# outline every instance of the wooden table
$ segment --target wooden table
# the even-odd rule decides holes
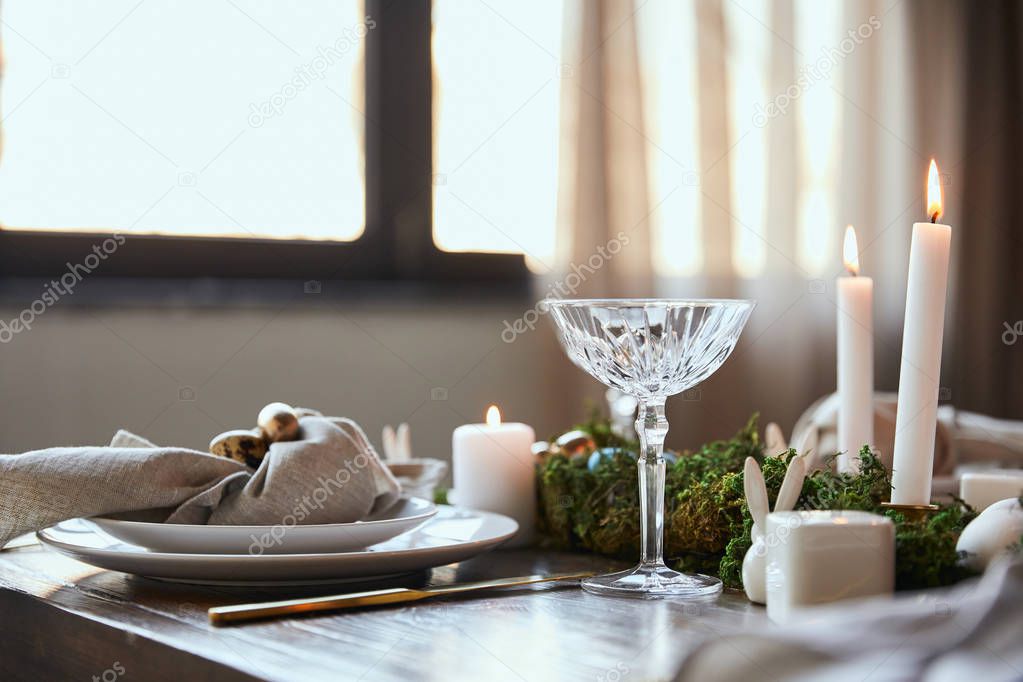
[[[392,586],[436,584],[538,573],[619,569],[596,556],[528,550],[498,551],[397,582],[282,590],[241,590],[173,584],[97,569],[33,545],[0,551],[0,611],[4,625],[0,643],[0,680],[90,679],[107,681],[126,680],[481,680],[488,682],[535,680],[629,682],[670,679],[688,649],[700,638],[767,621],[763,609],[750,604],[742,594],[727,591],[714,602],[705,604],[608,598],[588,594],[575,587],[530,587],[443,598],[417,604],[216,628],[207,624],[206,610],[209,606]]]

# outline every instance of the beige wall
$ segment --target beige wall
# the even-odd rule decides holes
[[[410,421],[418,455],[447,457],[453,427],[480,418],[489,402],[499,403],[509,418],[534,424],[543,433],[570,419],[576,405],[543,388],[552,373],[572,371],[546,326],[509,344],[501,341],[502,319],[514,320],[524,312],[519,305],[404,306],[338,304],[302,309],[190,309],[181,307],[152,310],[57,306],[40,316],[30,331],[22,332],[0,348],[0,385],[7,411],[0,440],[0,452],[13,452],[62,444],[105,443],[118,428],[130,429],[157,442],[204,448],[212,436],[226,429],[252,426],[262,404],[275,400],[314,407],[358,420],[377,444],[382,424]],[[447,400],[431,399],[433,388],[447,389]],[[0,314],[8,320],[19,311],[5,306]]]
[[[584,398],[601,400],[602,387],[573,366],[559,349],[548,319],[510,344],[502,341],[503,321],[519,319],[526,303],[467,304],[449,301],[422,306],[402,303],[336,303],[285,309],[271,305],[225,308],[109,306],[97,307],[64,301],[38,317],[33,327],[0,346],[0,385],[6,409],[0,451],[9,453],[57,445],[104,444],[119,427],[129,429],[159,443],[204,448],[212,436],[227,429],[252,426],[260,406],[275,399],[356,418],[376,444],[383,424],[410,421],[417,455],[448,458],[451,430],[459,424],[481,419],[487,404],[499,403],[508,419],[532,424],[541,438],[563,431],[586,414]],[[733,433],[755,409],[789,427],[806,404],[834,386],[833,355],[813,357],[808,346],[831,347],[824,339],[809,340],[806,330],[827,314],[825,298],[783,291],[762,300],[734,355],[700,390],[698,402],[677,397],[669,401],[670,447],[688,447]],[[1,319],[10,320],[20,309],[0,307]],[[431,399],[433,388],[447,389],[447,400]]]

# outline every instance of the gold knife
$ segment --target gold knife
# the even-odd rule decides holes
[[[214,625],[222,625],[235,622],[332,610],[373,606],[422,600],[433,597],[495,588],[517,586],[559,581],[578,580],[595,575],[592,573],[553,575],[531,575],[418,589],[394,588],[320,597],[234,605],[210,608],[208,612],[209,622]]]

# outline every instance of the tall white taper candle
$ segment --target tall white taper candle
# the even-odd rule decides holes
[[[872,320],[873,282],[871,278],[859,276],[859,261],[855,233],[852,226],[847,226],[842,258],[850,276],[837,278],[837,390],[839,398],[838,425],[838,470],[843,473],[853,473],[859,470],[858,451],[865,445],[873,445],[873,327]]]
[[[932,159],[928,180],[928,209],[932,223],[914,223],[910,256],[894,447],[892,504],[923,505],[930,503],[943,329],[951,236],[951,227],[935,222],[942,212],[940,182],[936,165]]]

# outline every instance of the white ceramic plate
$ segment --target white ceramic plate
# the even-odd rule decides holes
[[[89,519],[106,533],[125,543],[160,552],[216,554],[291,554],[347,552],[361,549],[389,540],[422,524],[437,513],[436,505],[424,499],[403,497],[391,508],[358,522],[348,523],[297,525],[291,523],[272,526],[170,524],[119,520],[96,517]]]
[[[344,553],[319,553],[276,555],[162,553],[121,542],[103,533],[91,520],[77,519],[58,524],[36,534],[41,542],[52,550],[97,567],[172,581],[238,585],[287,585],[338,582],[387,577],[462,561],[492,548],[514,535],[518,528],[514,520],[497,514],[439,505],[437,515],[415,530],[361,551]]]

